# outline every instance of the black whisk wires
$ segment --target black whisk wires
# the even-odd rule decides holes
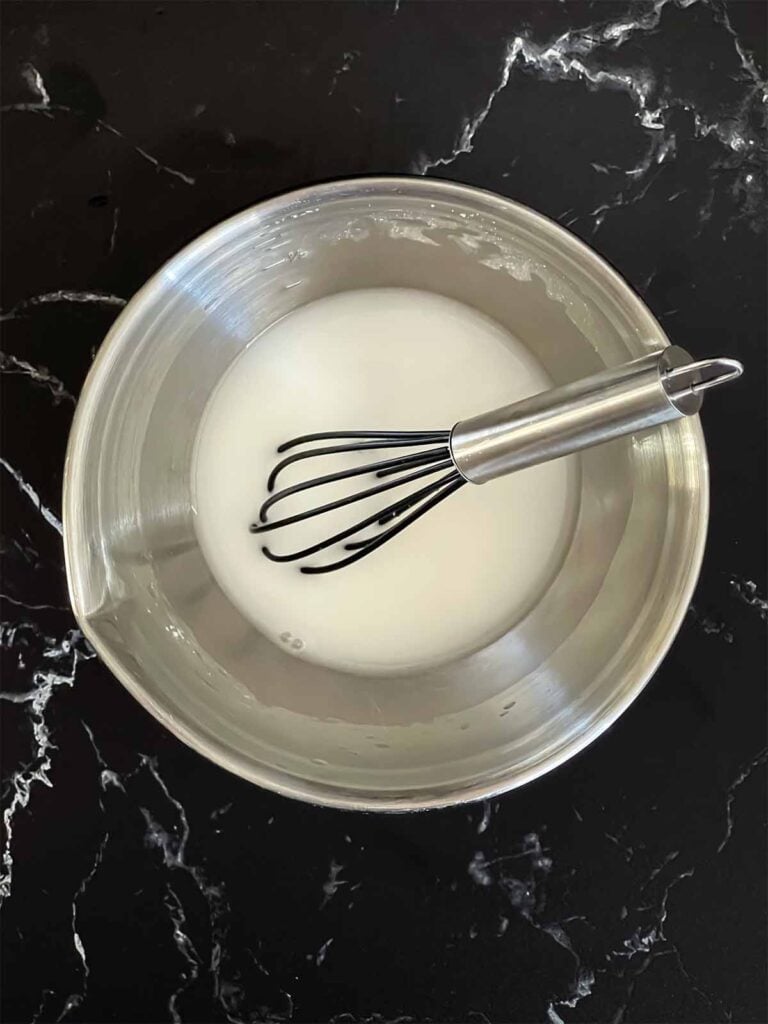
[[[277,450],[279,454],[308,445],[306,449],[297,451],[278,462],[268,478],[267,486],[270,496],[259,509],[259,520],[250,527],[251,532],[261,534],[290,526],[437,474],[441,475],[349,527],[300,550],[278,555],[265,545],[261,550],[273,562],[288,562],[304,559],[344,541],[343,549],[351,553],[331,563],[301,566],[301,573],[321,574],[337,570],[366,557],[461,487],[466,482],[456,468],[449,447],[450,431],[337,431],[303,435],[282,444]],[[424,450],[318,476],[275,492],[276,480],[286,467],[307,459],[365,451],[392,449],[414,447]],[[343,497],[273,521],[267,516],[278,503],[291,496],[334,482],[369,474],[383,482]],[[347,540],[369,526],[377,531],[361,539]],[[344,443],[316,446],[317,442],[338,441]]]

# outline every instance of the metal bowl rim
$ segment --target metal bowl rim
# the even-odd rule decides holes
[[[547,774],[579,753],[610,727],[644,689],[668,651],[686,614],[701,569],[709,519],[708,459],[702,430],[697,416],[686,420],[703,481],[698,491],[698,530],[693,539],[687,578],[677,594],[675,612],[659,630],[633,680],[586,730],[526,769],[498,773],[492,780],[452,790],[404,795],[346,789],[304,779],[267,766],[258,766],[220,744],[211,742],[173,717],[164,705],[149,694],[135,676],[112,652],[93,627],[77,598],[73,580],[79,572],[79,560],[72,533],[80,486],[87,469],[77,453],[83,450],[93,412],[104,396],[107,366],[120,341],[163,284],[163,275],[171,266],[219,245],[224,237],[256,214],[262,219],[295,206],[353,192],[429,194],[440,192],[457,202],[480,199],[504,212],[514,209],[531,227],[562,236],[600,274],[621,292],[634,317],[647,322],[668,345],[666,334],[637,294],[607,261],[562,225],[520,203],[493,192],[441,178],[393,175],[356,177],[315,184],[281,194],[248,207],[203,232],[166,261],[129,300],[108,331],[87,374],[75,412],[67,446],[63,482],[62,519],[66,575],[73,612],[83,634],[104,663],[134,698],[175,736],[198,753],[236,775],[273,792],[314,804],[340,809],[370,811],[413,811],[453,806],[499,796]]]

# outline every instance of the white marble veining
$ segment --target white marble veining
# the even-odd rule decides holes
[[[747,605],[755,609],[760,617],[764,621],[768,622],[768,600],[758,592],[757,584],[754,581],[737,576],[732,576],[730,581],[733,592],[738,599]]]
[[[105,849],[109,840],[109,833],[105,833],[97,848],[91,869],[78,886],[72,901],[71,914],[71,924],[73,944],[80,961],[82,969],[80,990],[67,996],[62,1010],[56,1021],[63,1021],[72,1010],[80,1006],[88,994],[88,982],[90,975],[90,969],[87,959],[86,950],[78,930],[78,904],[101,865]]]
[[[345,1024],[423,1021],[418,992],[392,980],[401,1000],[369,1004],[363,982],[354,1008],[342,1001],[365,923],[391,904],[397,909],[397,926],[376,916],[377,940],[407,951],[411,931],[426,936],[423,960],[496,956],[502,970],[515,965],[521,947],[542,945],[538,1020],[558,1024],[594,1018],[618,1024],[646,1013],[640,998],[676,980],[681,1019],[738,1020],[723,981],[688,937],[687,906],[738,868],[768,752],[738,718],[707,719],[723,679],[694,678],[701,704],[674,678],[676,710],[713,747],[699,764],[712,791],[697,796],[695,829],[651,757],[647,787],[631,809],[610,779],[590,777],[582,759],[572,775],[548,777],[532,798],[527,791],[437,816],[434,822],[336,818],[317,809],[291,807],[210,769],[197,789],[185,780],[188,752],[164,746],[142,717],[115,726],[107,670],[81,666],[96,657],[67,612],[61,575],[61,523],[55,491],[32,444],[0,459],[0,482],[28,517],[2,540],[11,570],[3,582],[0,652],[9,671],[0,696],[15,743],[1,798],[5,840],[0,859],[0,898],[21,923],[19,940],[31,1021],[90,1019],[103,987],[101,942],[123,943],[122,935],[107,936],[95,904],[107,885],[129,900],[147,884],[154,931],[144,955],[163,960],[155,996],[165,1019],[177,1024],[205,1013],[234,1024],[310,1019],[318,991],[336,1011],[325,1018]],[[394,153],[418,154],[411,169],[472,178],[489,148],[511,195],[529,155],[501,114],[522,76],[553,86],[570,81],[590,95],[620,94],[615,130],[631,140],[617,155],[586,154],[584,188],[552,206],[561,222],[607,244],[623,210],[652,219],[691,208],[683,286],[674,280],[675,262],[648,252],[634,279],[663,318],[681,306],[674,289],[700,287],[697,243],[711,243],[712,274],[765,222],[763,190],[768,88],[760,57],[740,35],[736,6],[707,0],[655,0],[589,9],[590,26],[535,30],[511,8],[495,71],[470,91],[463,119],[443,105],[433,124],[419,124],[417,68],[385,83]],[[196,214],[198,199],[220,215],[222,187],[244,175],[249,183],[231,202],[244,205],[281,181],[270,159],[242,160],[248,137],[278,138],[250,97],[240,111],[228,87],[252,80],[224,66],[201,73],[205,104],[179,87],[181,114],[146,124],[90,115],[57,84],[56,31],[43,19],[11,73],[17,101],[4,104],[4,124],[44,142],[78,131],[91,147],[82,191],[65,195],[94,219],[97,254],[71,243],[57,277],[35,272],[17,281],[0,320],[10,321],[0,372],[58,426],[73,412],[81,372],[41,348],[33,329],[66,312],[99,324],[120,313],[136,281],[120,267],[138,261],[135,177],[179,205],[157,229]],[[689,612],[685,641],[720,674],[763,640],[768,604],[749,550],[704,581]],[[299,96],[305,74],[322,107],[341,119],[345,101],[365,126],[379,54],[346,28],[314,71],[276,41],[259,39],[253,60],[291,58],[290,83]],[[696,69],[689,54],[668,55],[665,44],[688,25],[711,34],[722,60],[711,70]],[[65,808],[83,781],[87,788],[67,812],[73,836],[60,862],[44,793],[50,789]],[[382,8],[381,31],[411,33],[424,16],[421,6],[396,0]],[[24,926],[27,900],[45,916],[62,962],[38,956],[33,924]],[[28,212],[30,231],[48,230],[63,208],[53,193],[35,196]],[[304,163],[296,129],[285,128],[286,167],[326,173],[327,166],[312,148]],[[86,198],[95,187],[110,192],[111,208],[88,211]],[[30,834],[51,839],[51,853],[27,860]],[[455,1010],[482,1024],[496,1018],[489,998],[480,1010]],[[123,174],[98,162],[94,134],[108,158],[125,157]],[[763,679],[741,679],[740,701],[764,687]],[[707,928],[721,903],[736,897],[724,890],[707,907]],[[375,160],[385,160],[382,140],[362,136]],[[99,337],[91,333],[76,356],[92,354]],[[186,118],[201,134],[190,151]],[[167,239],[155,251],[147,241],[147,273]],[[184,170],[160,161],[169,152]],[[664,711],[668,695],[649,699]],[[89,271],[92,257],[108,272]],[[301,857],[285,855],[298,840]],[[598,877],[584,869],[598,858]],[[682,329],[700,329],[694,316]]]
[[[29,64],[22,69],[22,78],[36,97],[36,100],[0,105],[0,112],[10,112],[14,111],[40,113],[50,118],[56,113],[64,113],[79,117],[83,116],[82,111],[70,106],[53,102],[40,73],[33,65]],[[196,179],[190,175],[163,163],[145,149],[127,139],[122,131],[110,122],[97,118],[97,127],[104,130],[128,143],[141,158],[151,164],[160,172],[168,174],[181,180],[186,184],[192,186],[196,185]]]
[[[0,352],[0,373],[8,375],[21,375],[29,377],[33,382],[49,391],[56,405],[63,400],[74,404],[76,399],[66,388],[62,381],[43,366],[36,366],[15,356]]]
[[[336,91],[340,77],[350,71],[354,62],[360,57],[360,51],[356,50],[350,50],[343,53],[340,63],[334,72],[328,92],[329,97]]]
[[[765,748],[752,758],[746,766],[741,769],[736,777],[727,789],[725,811],[725,828],[723,836],[718,844],[716,852],[721,853],[732,837],[735,825],[733,811],[733,807],[737,790],[750,778],[753,772],[766,763],[768,759],[768,748]]]
[[[344,867],[333,859],[330,864],[328,877],[322,886],[323,896],[320,906],[320,910],[324,908],[342,887],[349,885],[348,881],[340,877]]]
[[[8,463],[4,458],[0,457],[0,464],[15,482],[21,492],[27,497],[47,523],[54,528],[60,536],[64,532],[60,518],[46,505],[42,502],[38,493],[33,486],[22,477],[21,473]]]
[[[95,291],[79,291],[68,289],[60,289],[55,291],[27,297],[18,302],[7,312],[0,314],[0,320],[12,319],[26,312],[33,307],[58,303],[68,303],[113,306],[121,308],[127,304],[127,300],[113,294]]]
[[[15,821],[18,813],[28,807],[35,785],[40,784],[49,788],[53,785],[51,775],[55,747],[47,719],[48,706],[57,689],[63,686],[72,687],[75,682],[78,666],[83,661],[96,656],[86,644],[79,630],[70,629],[60,638],[46,636],[33,624],[24,624],[25,638],[36,646],[37,664],[31,671],[31,689],[21,692],[0,690],[0,701],[23,706],[27,712],[30,735],[30,760],[13,771],[9,779],[11,798],[3,812],[5,831],[5,844],[2,854],[2,871],[0,875],[0,901],[8,897],[12,890],[14,861],[12,844]],[[14,629],[10,636],[6,636],[5,646],[13,646],[18,640],[18,630]]]
[[[626,903],[617,909],[618,940],[604,947],[600,958],[582,950],[573,930],[573,922],[582,922],[592,930],[589,913],[569,915],[559,920],[551,917],[547,907],[547,887],[558,871],[551,851],[544,848],[538,835],[530,832],[511,853],[489,858],[483,850],[476,850],[467,866],[468,876],[474,884],[489,891],[503,913],[498,915],[497,938],[503,941],[508,932],[510,914],[518,916],[569,953],[575,963],[569,990],[551,995],[546,1012],[550,1024],[564,1024],[566,1017],[563,1012],[599,990],[607,977],[623,979],[625,983],[624,1002],[616,1008],[615,1020],[621,1020],[631,998],[638,975],[644,973],[657,956],[671,956],[690,988],[719,1013],[729,1013],[706,989],[702,980],[694,977],[684,964],[679,948],[667,936],[664,929],[670,913],[670,901],[674,888],[694,876],[698,866],[684,859],[679,850],[673,850],[661,856],[645,875],[639,875],[632,891],[626,894]],[[734,827],[733,806],[736,791],[768,758],[768,747],[741,769],[726,793],[726,831],[709,856],[720,854],[732,836]],[[633,863],[639,856],[638,851],[610,835],[606,835],[613,846],[624,851],[625,859]]]
[[[648,177],[651,170],[676,155],[676,137],[670,125],[671,115],[678,109],[692,111],[697,135],[701,139],[712,136],[737,158],[737,165],[754,160],[761,149],[765,152],[765,138],[756,135],[749,122],[750,110],[757,97],[765,105],[768,85],[750,54],[744,49],[728,18],[727,9],[711,5],[712,17],[728,31],[747,79],[747,87],[737,102],[715,118],[703,111],[694,109],[686,98],[673,96],[660,82],[651,65],[640,67],[621,63],[620,47],[635,36],[658,30],[666,5],[687,9],[698,3],[709,7],[707,0],[656,0],[651,10],[636,17],[602,22],[583,29],[570,30],[542,44],[521,33],[507,42],[497,81],[478,110],[465,119],[450,153],[432,158],[422,153],[412,166],[413,173],[426,174],[431,170],[452,165],[461,155],[473,153],[476,135],[487,119],[499,94],[508,87],[513,70],[517,67],[548,82],[582,81],[588,89],[608,89],[624,92],[632,102],[637,126],[647,134],[647,153],[638,165],[623,170],[629,181],[591,211],[585,211],[565,221],[567,227],[582,217],[592,220],[592,234],[598,230],[608,212],[643,200],[652,181],[635,188]],[[755,172],[744,171],[735,195],[748,215],[753,216],[760,187]],[[593,164],[599,173],[607,173],[609,168]]]

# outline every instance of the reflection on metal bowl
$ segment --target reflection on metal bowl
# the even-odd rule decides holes
[[[201,555],[192,522],[191,461],[199,418],[220,377],[245,346],[271,322],[310,300],[345,289],[402,285],[451,296],[493,317],[524,342],[557,386],[669,344],[650,312],[613,270],[581,242],[546,218],[499,196],[450,182],[410,178],[367,178],[310,187],[260,204],[212,229],[177,255],[137,293],[115,323],[94,363],[79,404],[68,450],[64,502],[66,562],[74,611],[89,641],[128,690],[179,738],[227,769],[268,788],[309,801],[350,808],[408,810],[478,799],[519,786],[564,762],[605,730],[642,690],[674,638],[690,599],[702,558],[708,511],[707,459],[697,417],[579,454],[579,506],[571,542],[547,588],[523,619],[487,648],[430,670],[383,678],[339,672],[293,658],[257,632],[223,595]]]

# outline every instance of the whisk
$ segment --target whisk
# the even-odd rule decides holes
[[[341,569],[371,554],[466,484],[480,484],[509,473],[699,412],[703,391],[740,376],[744,369],[736,359],[716,358],[694,362],[686,351],[673,345],[620,366],[457,423],[452,429],[416,431],[358,430],[311,433],[291,439],[278,447],[278,454],[290,452],[276,464],[267,481],[268,498],[261,505],[258,522],[249,527],[254,534],[270,533],[412,484],[416,488],[349,526],[302,549],[280,554],[263,545],[263,554],[275,563],[302,560],[341,543],[345,555],[331,562],[300,566],[304,574],[321,574]],[[393,452],[402,449],[419,449],[321,475],[274,491],[278,479],[287,467],[309,460],[369,451]],[[268,518],[274,507],[287,498],[344,480],[371,475],[376,482],[356,492],[274,520]],[[349,540],[369,528],[374,532]]]

